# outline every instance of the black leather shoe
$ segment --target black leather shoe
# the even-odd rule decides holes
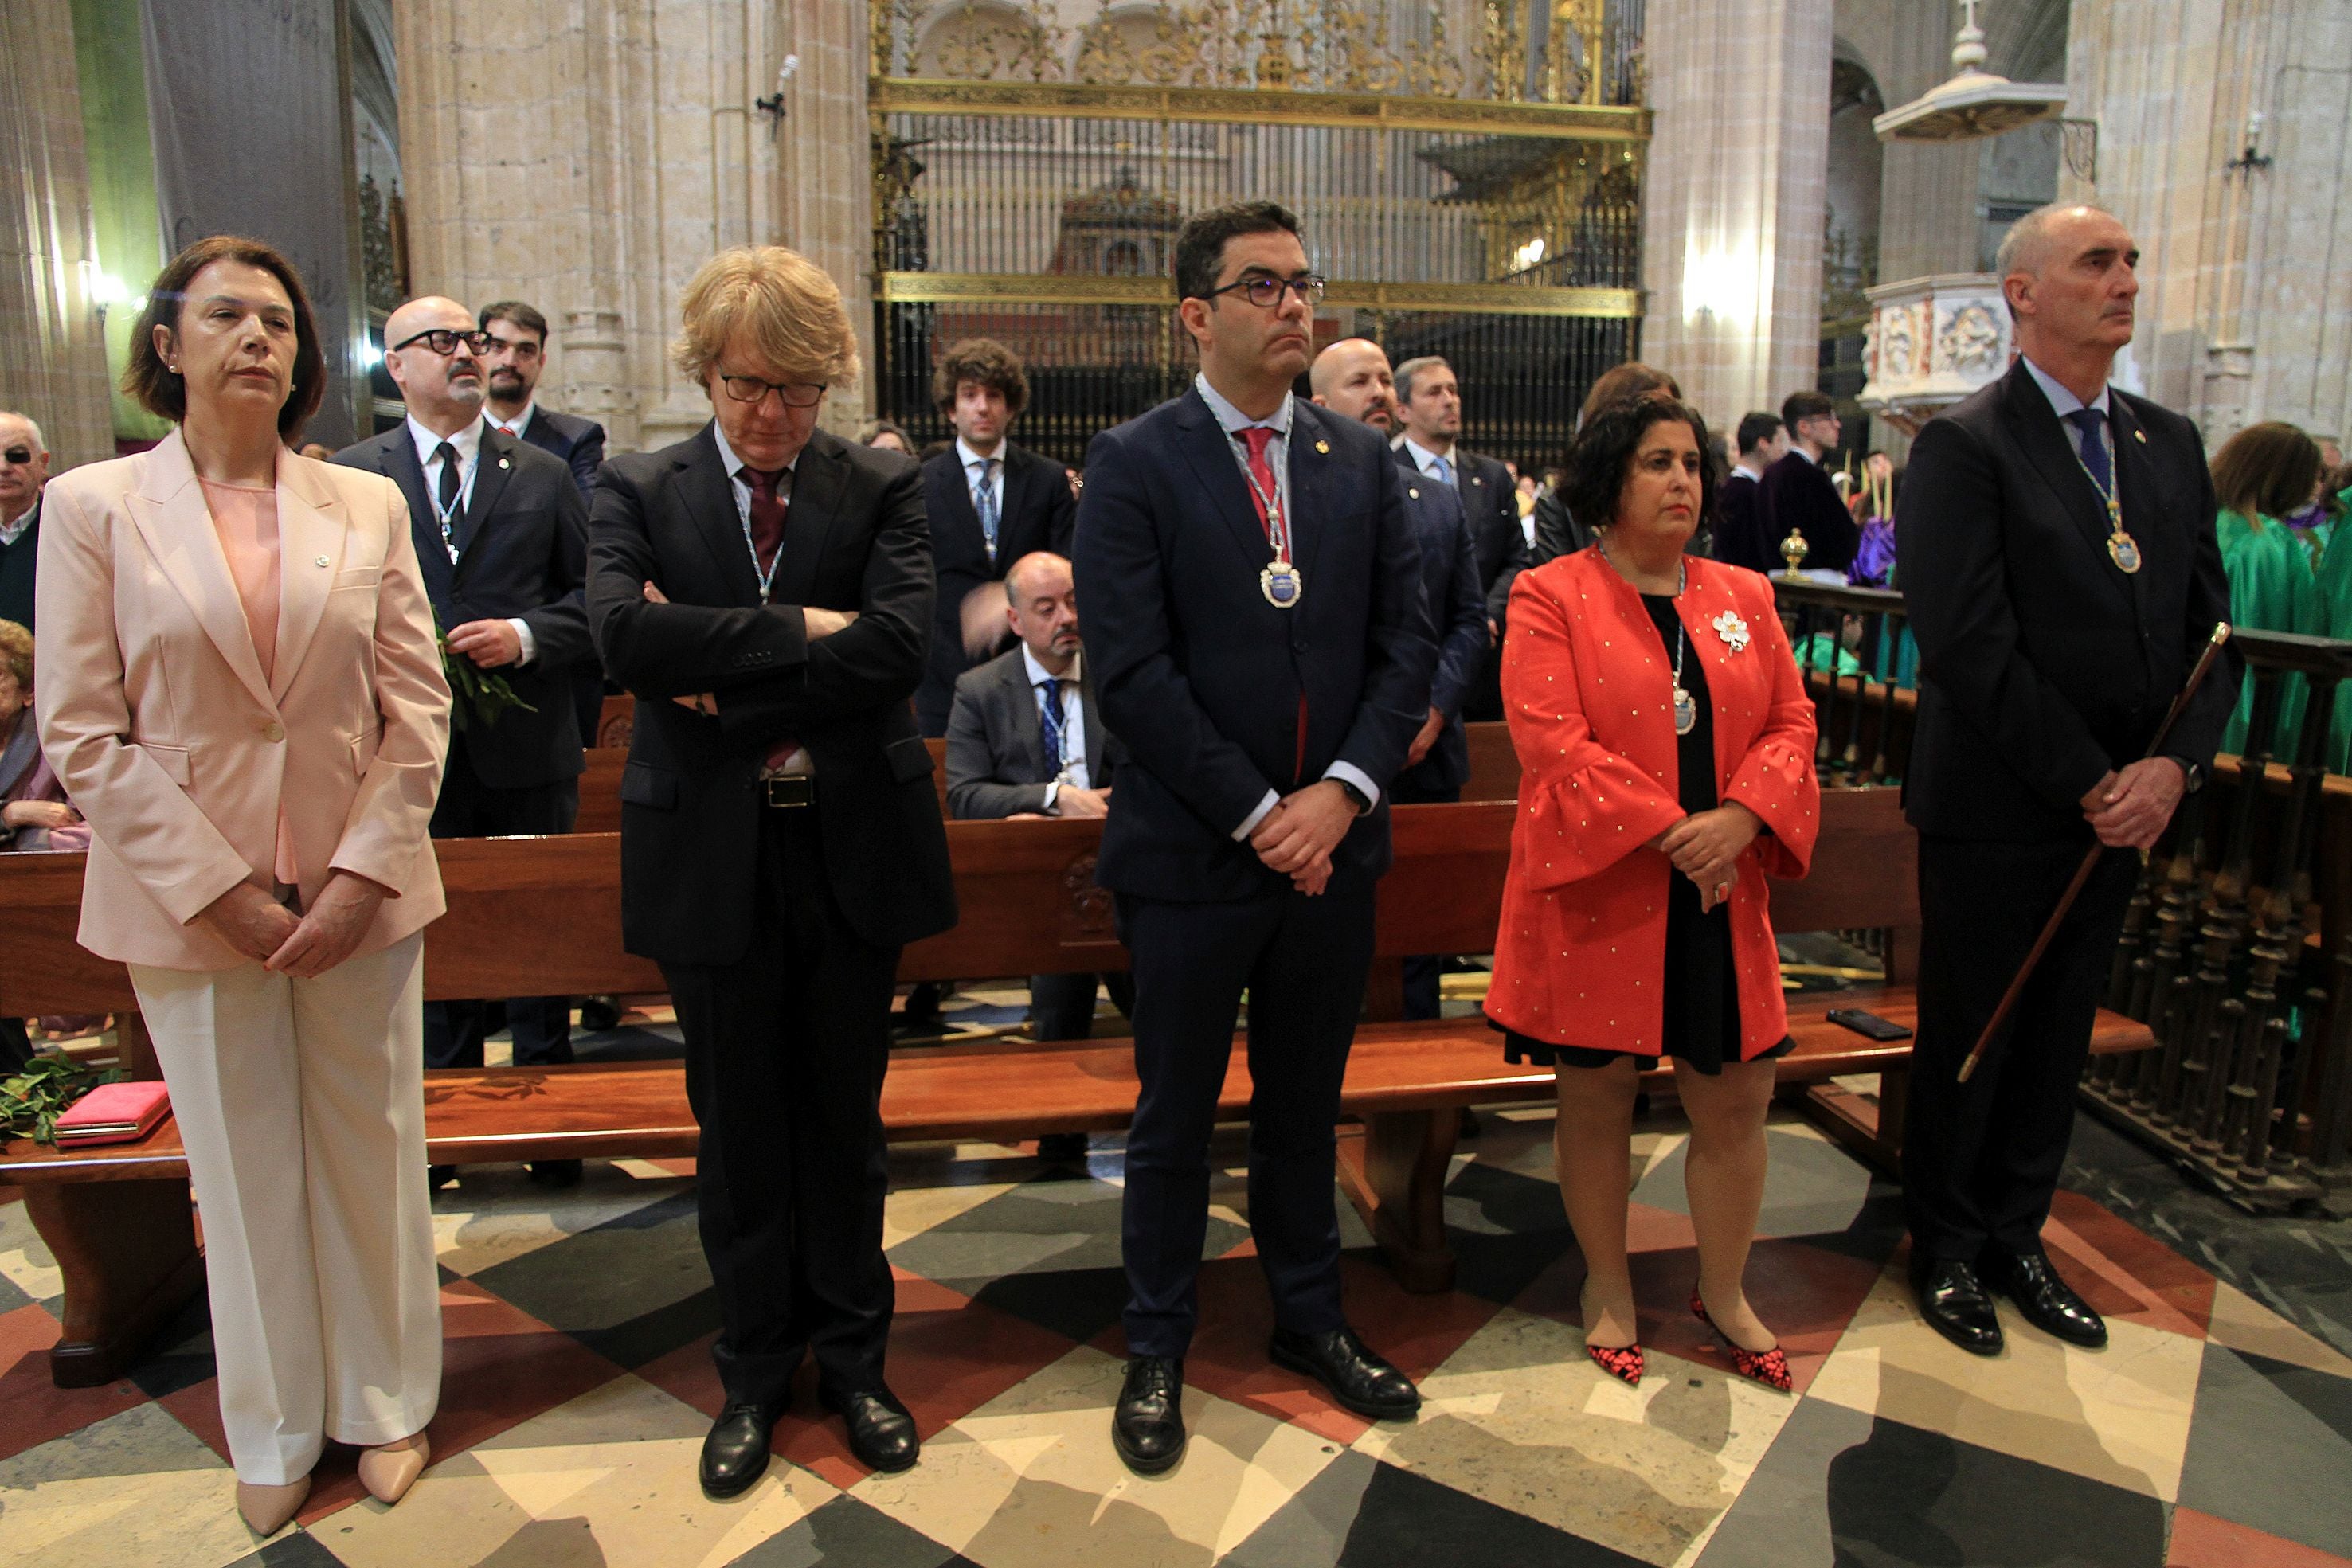
[[[920,1445],[913,1419],[901,1402],[885,1387],[852,1395],[824,1394],[822,1404],[843,1416],[850,1448],[858,1460],[873,1470],[895,1473],[911,1469],[919,1460]]]
[[[1320,1382],[1341,1406],[1371,1419],[1406,1419],[1417,1415],[1421,1398],[1416,1388],[1404,1375],[1364,1345],[1351,1329],[1344,1326],[1316,1335],[1276,1329],[1271,1342],[1269,1356],[1277,1364]]]
[[[452,1165],[428,1166],[428,1193],[437,1191],[456,1182],[457,1167]]]
[[[1113,1437],[1115,1448],[1125,1464],[1139,1475],[1158,1475],[1172,1468],[1181,1459],[1187,1439],[1181,1411],[1182,1360],[1174,1357],[1130,1355],[1114,1416]]]
[[[583,1178],[583,1162],[577,1160],[532,1161],[528,1167],[529,1177],[534,1184],[549,1187],[568,1188],[579,1186]]]
[[[699,1460],[699,1479],[706,1495],[715,1499],[731,1498],[747,1490],[763,1475],[770,1459],[772,1416],[754,1405],[732,1403],[725,1407],[706,1437]]]
[[[1963,1350],[1983,1356],[1997,1355],[2003,1348],[2003,1337],[1992,1299],[1972,1267],[1962,1261],[1937,1260],[1913,1270],[1913,1284],[1923,1317],[1930,1326]]]
[[[1083,1162],[1087,1156],[1089,1143],[1088,1135],[1084,1133],[1041,1134],[1037,1141],[1037,1155],[1040,1161],[1051,1163],[1069,1163]]]
[[[2104,1348],[2109,1337],[2103,1319],[2063,1280],[2044,1253],[2038,1249],[2029,1254],[1989,1253],[1983,1261],[1983,1278],[1991,1290],[2008,1297],[2029,1322],[2057,1338],[2085,1348]]]

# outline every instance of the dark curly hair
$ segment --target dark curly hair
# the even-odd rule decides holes
[[[943,416],[952,412],[961,382],[971,381],[998,392],[1004,398],[1008,416],[1018,415],[1028,402],[1029,389],[1022,359],[1013,350],[992,340],[982,338],[960,340],[950,347],[935,369],[931,388],[936,407]]]
[[[207,266],[223,261],[240,263],[272,274],[285,288],[290,302],[297,340],[289,394],[276,421],[281,438],[293,439],[323,401],[327,375],[323,346],[299,273],[280,252],[261,241],[236,235],[217,235],[194,242],[173,257],[150,287],[147,303],[131,333],[129,361],[121,382],[122,392],[149,412],[176,424],[186,417],[184,378],[166,366],[153,341],[153,329],[160,325],[177,333],[185,296],[194,280]]]
[[[1614,523],[1619,497],[1634,456],[1649,429],[1659,423],[1680,423],[1690,427],[1700,455],[1701,496],[1696,527],[1712,524],[1716,496],[1722,478],[1722,465],[1711,443],[1704,419],[1695,408],[1661,390],[1614,402],[1594,412],[1579,432],[1568,455],[1567,474],[1559,494],[1572,517],[1590,528],[1605,528]]]

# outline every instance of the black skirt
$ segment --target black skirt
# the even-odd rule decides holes
[[[1741,1027],[1728,905],[1701,912],[1699,888],[1686,877],[1672,872],[1669,882],[1664,968],[1663,1051],[1709,1076],[1719,1074],[1725,1063],[1740,1061]],[[1689,733],[1677,737],[1678,803],[1687,815],[1713,810],[1719,804],[1716,784],[1712,707],[1702,660],[1686,645],[1682,650],[1682,683],[1696,706],[1696,722]],[[1647,1059],[1647,1053],[1553,1044],[1504,1029],[1506,1060],[1515,1063],[1601,1067],[1624,1056]],[[1643,594],[1642,598],[1662,638],[1667,666],[1673,668],[1683,631],[1674,597]],[[1794,1043],[1786,1039],[1759,1055],[1759,1060],[1786,1054]]]

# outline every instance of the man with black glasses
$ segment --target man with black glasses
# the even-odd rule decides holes
[[[40,500],[48,475],[50,456],[37,425],[27,415],[0,411],[0,621],[12,622],[34,631],[34,603]]]
[[[1420,1401],[1412,1381],[1358,1340],[1342,1312],[1333,1172],[1340,1087],[1371,957],[1375,883],[1391,863],[1387,792],[1427,714],[1435,656],[1403,474],[1378,430],[1294,398],[1324,281],[1310,270],[1294,216],[1274,203],[1251,202],[1196,214],[1178,235],[1174,267],[1181,324],[1200,347],[1201,371],[1186,395],[1094,438],[1076,536],[1076,570],[1103,720],[1129,747],[1100,849],[1098,881],[1116,894],[1119,931],[1133,957],[1135,1055],[1141,1088],[1127,1150],[1124,1222],[1129,1364],[1112,1432],[1121,1459],[1141,1474],[1168,1470],[1183,1454],[1182,1364],[1193,1332],[1210,1191],[1208,1149],[1243,990],[1249,992],[1250,1218],[1275,1311],[1272,1360],[1320,1384],[1345,1407],[1373,1418],[1410,1418]]]
[[[408,499],[415,552],[449,657],[505,682],[521,704],[491,715],[469,706],[464,693],[430,831],[436,838],[561,833],[572,828],[584,762],[573,694],[576,674],[593,660],[585,602],[585,505],[564,463],[486,422],[483,361],[492,344],[463,304],[427,297],[401,306],[385,323],[385,362],[409,410],[401,425],[337,453],[335,462],[393,477]],[[481,1066],[488,1013],[480,1001],[444,1001],[425,1005],[425,1050],[429,1067]],[[571,1061],[568,997],[512,999],[506,1005],[517,1064]],[[579,1161],[534,1165],[534,1176],[561,1186],[579,1179]],[[435,1167],[435,1186],[449,1178],[449,1167]]]

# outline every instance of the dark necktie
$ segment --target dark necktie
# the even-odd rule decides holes
[[[1255,483],[1251,486],[1253,497],[1262,525],[1271,539],[1274,529],[1268,508],[1270,500],[1278,505],[1279,489],[1267,455],[1268,446],[1279,433],[1268,426],[1247,426],[1237,433],[1245,445],[1248,470]]]
[[[1060,679],[1049,677],[1035,684],[1042,699],[1041,715],[1045,764],[1050,774],[1057,777],[1062,770],[1064,756],[1064,695]]]
[[[997,460],[992,457],[982,460],[980,480],[975,495],[976,509],[982,530],[986,553],[992,565],[997,557],[1001,516],[993,484],[993,477]]]
[[[2103,501],[2114,494],[2114,482],[2111,459],[2103,434],[2105,416],[2097,410],[2086,407],[2075,410],[2064,416],[2078,431],[2078,451],[2082,462],[2101,494]]]
[[[463,522],[457,510],[461,492],[461,478],[458,455],[451,443],[445,440],[436,448],[435,457],[441,464],[437,484],[437,504],[445,538],[453,552],[462,549],[466,541],[460,535]]]
[[[749,513],[749,528],[758,570],[763,579],[772,576],[782,539],[785,516],[788,470],[761,471],[746,466],[740,470],[751,493]]]

